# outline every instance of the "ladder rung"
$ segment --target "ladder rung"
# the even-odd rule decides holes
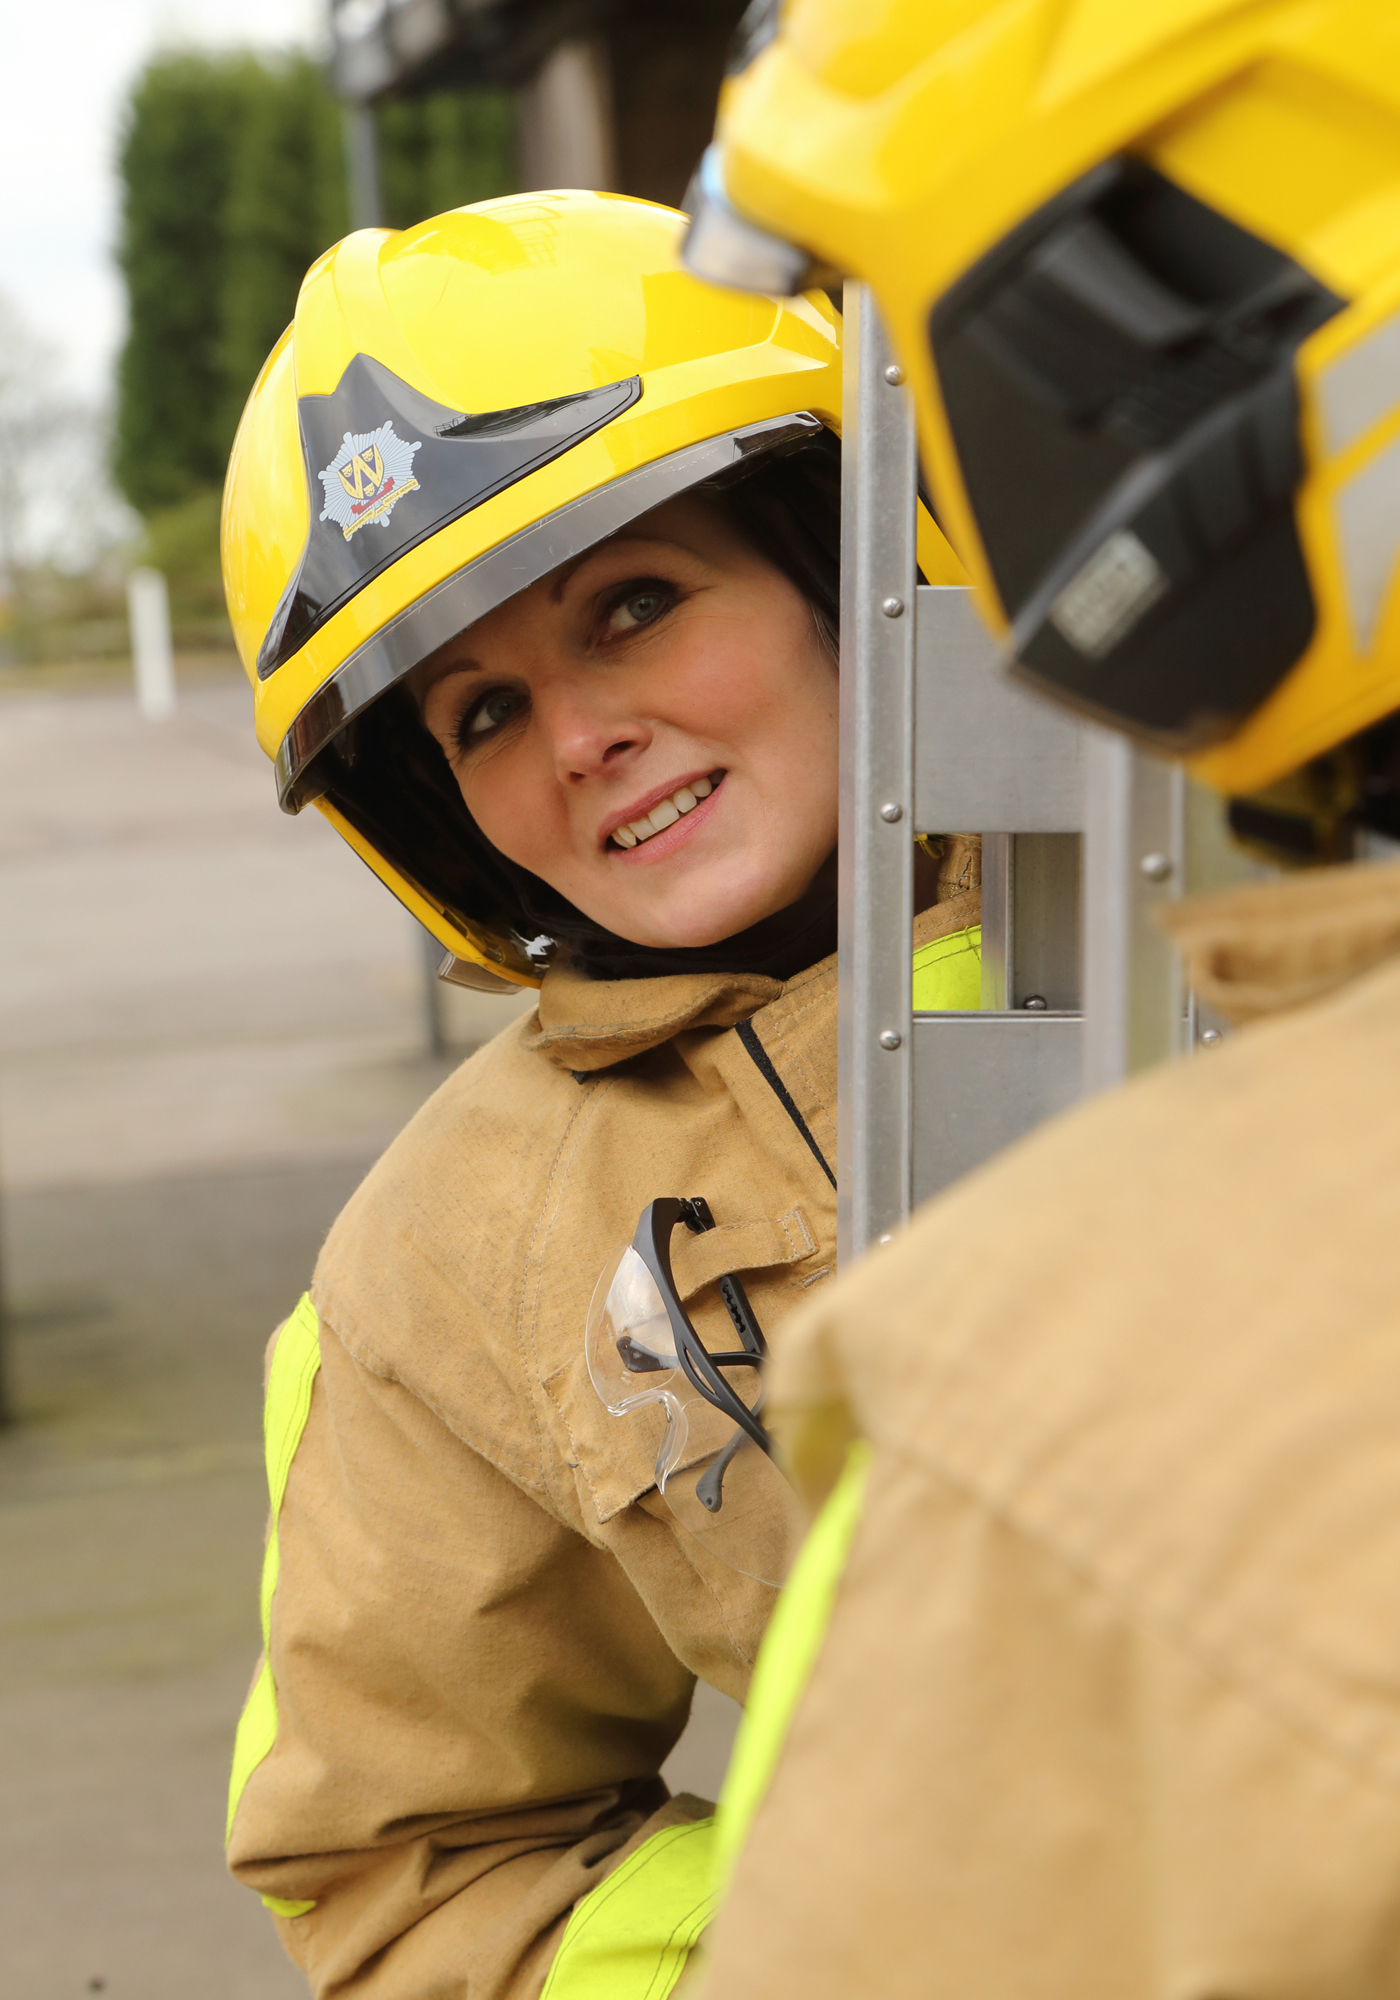
[[[1045,1119],[1070,1106],[1080,1094],[1082,1020],[1078,1014],[1008,1012],[915,1015],[912,1040],[913,1106],[912,1200],[920,1202],[987,1159]]]

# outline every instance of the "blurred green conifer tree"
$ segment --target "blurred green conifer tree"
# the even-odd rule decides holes
[[[226,447],[222,325],[227,244],[226,219],[240,134],[257,94],[258,66],[249,59],[171,55],[152,63],[134,86],[120,158],[124,200],[118,259],[126,282],[129,329],[118,367],[115,474],[124,496],[143,514],[175,503],[219,480]]]
[[[182,516],[208,524],[239,414],[257,372],[291,315],[306,267],[347,228],[341,110],[311,59],[177,54],[156,58],[132,88],[120,158],[123,212],[119,259],[127,286],[129,325],[118,373],[115,473],[123,493],[150,522],[155,540],[174,549],[192,541]],[[515,185],[515,115],[508,92],[436,93],[378,111],[385,206],[392,225],[400,228],[451,206],[507,192]]]
[[[257,64],[258,81],[233,147],[228,193],[223,214],[224,253],[219,302],[221,392],[215,432],[225,456],[249,390],[269,352],[291,318],[301,280],[316,257],[349,229],[340,110],[318,66],[303,56],[277,64]]]
[[[508,193],[516,186],[516,109],[508,92],[483,90],[466,93],[441,93],[381,105],[377,114],[384,208],[391,227],[402,228],[452,207]]]

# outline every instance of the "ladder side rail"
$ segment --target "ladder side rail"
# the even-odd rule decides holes
[[[843,409],[838,1012],[838,1263],[844,1265],[907,1218],[911,1191],[911,951],[913,911],[913,697],[916,560],[916,462],[912,410],[867,287],[848,283],[845,292],[845,380]]]

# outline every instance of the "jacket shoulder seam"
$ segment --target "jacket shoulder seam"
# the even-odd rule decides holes
[[[321,1309],[313,1282],[311,1297],[317,1310],[323,1338],[327,1332],[338,1342],[357,1369],[379,1382],[401,1389],[423,1407],[453,1437],[514,1484],[538,1492],[548,1491],[544,1480],[533,1475],[526,1459],[517,1462],[490,1446],[484,1437],[465,1432],[454,1422],[437,1399],[420,1387],[405,1380],[401,1374],[391,1368],[379,1365]]]
[[[945,1480],[979,1509],[1069,1575],[1075,1576],[1129,1623],[1145,1631],[1214,1680],[1229,1687],[1239,1699],[1352,1775],[1400,1797],[1400,1768],[1391,1769],[1365,1749],[1362,1739],[1374,1734],[1358,1724],[1353,1740],[1299,1695],[1291,1695],[1278,1679],[1228,1641],[1208,1639],[1185,1608],[1174,1611],[1151,1595],[1131,1573],[1119,1574],[1054,1522],[1039,1521],[1011,1494],[995,1495],[952,1456],[905,1441],[887,1441],[876,1446]]]
[[[602,1089],[580,1092],[557,1146],[526,1251],[516,1320],[517,1348],[529,1390],[529,1408],[538,1459],[540,1484],[549,1491],[548,1434],[541,1407],[544,1391],[539,1380],[538,1329],[540,1271],[558,1203],[568,1179],[572,1156],[577,1144],[576,1129],[586,1114],[590,1114],[604,1095],[608,1079],[601,1078]],[[531,1294],[527,1312],[527,1288]]]

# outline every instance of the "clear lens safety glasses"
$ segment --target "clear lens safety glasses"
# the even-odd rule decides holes
[[[586,1359],[593,1385],[608,1410],[617,1417],[644,1417],[657,1405],[665,1419],[655,1458],[655,1481],[674,1517],[695,1539],[730,1567],[767,1583],[780,1583],[799,1533],[797,1497],[772,1458],[770,1442],[760,1419],[766,1343],[739,1280],[728,1273],[717,1281],[739,1345],[717,1353],[707,1350],[681,1304],[671,1269],[670,1236],[679,1221],[697,1235],[716,1227],[705,1199],[655,1199],[642,1213],[633,1241],[602,1271],[586,1322]]]

